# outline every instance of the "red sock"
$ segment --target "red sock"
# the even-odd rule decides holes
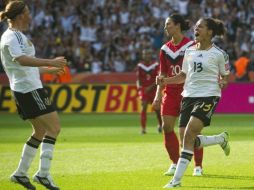
[[[173,163],[177,164],[177,162],[179,158],[179,142],[177,137],[174,131],[168,133],[164,133],[164,143],[169,156]]]
[[[147,118],[146,117],[146,112],[142,111],[140,117],[141,115],[141,125],[142,129],[146,129],[146,122]]]
[[[198,148],[200,149],[195,148],[194,151],[194,158],[195,166],[200,166],[202,169],[203,154],[203,148]]]

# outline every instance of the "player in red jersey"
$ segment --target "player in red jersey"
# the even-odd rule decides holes
[[[163,87],[158,86],[155,98],[153,102],[153,107],[157,109],[161,107],[162,124],[164,135],[164,141],[165,147],[172,162],[167,172],[164,173],[164,175],[173,175],[176,169],[176,165],[179,158],[179,142],[177,137],[174,131],[176,120],[180,113],[180,107],[182,99],[181,93],[183,90],[183,84],[171,84]],[[189,24],[181,15],[177,14],[173,14],[166,19],[164,28],[167,35],[172,39],[166,43],[161,47],[160,56],[160,75],[170,77],[177,75],[182,69],[182,64],[184,53],[186,49],[194,44],[194,42],[184,36],[182,32],[189,29]],[[193,175],[196,176],[202,176],[202,171],[203,149],[196,149],[194,155],[195,167]],[[186,126],[179,126],[179,132],[181,145],[183,144],[182,142]]]
[[[153,102],[156,92],[156,85],[155,81],[158,74],[159,67],[159,63],[155,61],[152,60],[152,50],[148,49],[144,49],[142,52],[142,57],[143,61],[137,64],[137,85],[138,93],[142,103],[142,109],[140,114],[141,130],[141,134],[145,134],[146,132],[147,109],[148,104],[150,104]],[[155,112],[158,120],[158,132],[161,132],[162,128],[161,127],[162,123],[160,113],[160,108],[156,109],[155,108]]]

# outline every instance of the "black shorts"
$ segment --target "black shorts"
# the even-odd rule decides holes
[[[181,108],[179,120],[179,127],[186,127],[188,123],[191,116],[194,116],[199,119],[203,122],[204,126],[209,126],[211,121],[211,117],[213,114],[219,101],[220,97],[214,96],[210,96],[212,97],[194,97],[196,98],[187,97],[183,98]]]
[[[15,100],[18,112],[21,118],[25,120],[28,119],[32,119],[41,115],[43,115],[52,112],[56,110],[54,106],[52,104],[46,90],[44,88],[40,88],[27,93],[22,93],[13,91],[12,93]]]

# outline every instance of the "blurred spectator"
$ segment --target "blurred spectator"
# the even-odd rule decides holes
[[[153,48],[155,56],[158,56],[158,51],[163,43],[167,40],[163,33],[164,19],[174,12],[179,12],[192,22],[191,24],[195,23],[200,17],[208,16],[220,19],[224,21],[227,28],[227,34],[223,42],[215,38],[215,42],[230,55],[230,63],[232,67],[235,61],[241,56],[243,52],[248,52],[250,59],[254,58],[254,4],[252,0],[149,0],[136,1],[132,0],[64,0],[60,1],[46,0],[25,0],[29,4],[33,20],[28,35],[34,43],[39,44],[36,48],[37,56],[43,57],[53,57],[63,53],[68,59],[70,63],[70,69],[72,73],[83,72],[118,72],[133,71],[135,67],[135,63],[139,60],[141,54],[140,49],[149,48]],[[97,58],[100,63],[100,69],[94,69],[94,62]],[[0,27],[0,35],[8,25],[1,22]],[[4,3],[8,0],[0,1],[0,9],[4,9]],[[193,30],[186,33],[189,38],[193,37]],[[4,72],[3,71],[0,63],[0,72]],[[247,67],[247,73],[251,67]]]
[[[91,71],[93,74],[97,74],[103,71],[101,70],[103,69],[102,66],[103,65],[101,60],[99,60],[99,59],[96,55],[92,61],[91,66]]]
[[[235,75],[236,73],[236,81],[248,81],[248,69],[247,71],[249,63],[250,60],[249,60],[247,52],[243,52],[243,53],[240,58],[238,58],[234,64],[236,72]]]

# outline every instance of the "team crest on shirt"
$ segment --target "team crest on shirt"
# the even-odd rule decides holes
[[[44,98],[44,103],[49,106],[50,104],[51,106],[51,102],[49,98],[47,97],[48,98]]]

